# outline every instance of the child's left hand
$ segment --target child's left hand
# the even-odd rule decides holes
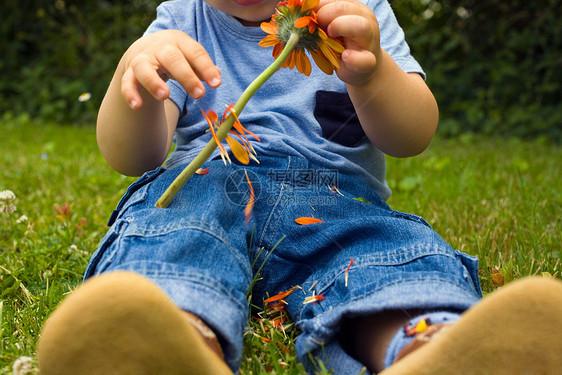
[[[316,10],[318,15],[319,25],[325,30],[330,37],[342,39],[345,49],[341,58],[341,68],[335,72],[341,80],[352,85],[362,85],[368,82],[377,69],[377,62],[382,60],[382,51],[380,45],[380,39],[379,24],[372,10],[362,3],[356,0],[321,0]]]

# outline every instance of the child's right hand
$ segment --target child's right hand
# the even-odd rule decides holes
[[[144,89],[154,98],[161,101],[167,99],[169,95],[169,89],[165,82],[170,78],[175,79],[186,91],[192,98],[197,99],[202,97],[206,91],[201,81],[205,82],[212,88],[218,87],[221,83],[220,70],[214,64],[205,49],[196,41],[183,32],[176,30],[163,30],[143,37],[134,42],[125,53],[121,61],[123,72],[121,79],[121,94],[132,109],[139,109],[142,105],[140,90]]]

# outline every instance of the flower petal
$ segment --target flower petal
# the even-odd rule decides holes
[[[225,138],[235,158],[243,164],[247,165],[249,162],[249,158],[248,153],[244,147],[237,141],[233,138],[231,136],[227,135]]]
[[[342,43],[338,40],[333,38],[327,38],[325,42],[335,53],[342,54],[345,49],[345,48]]]
[[[328,44],[324,41],[320,43],[319,44],[320,51],[323,55],[331,64],[333,66],[338,69],[340,68],[339,62],[337,57],[333,50],[330,48]]]
[[[246,170],[244,170],[245,172],[246,178],[249,185],[250,191],[250,196],[247,204],[244,210],[245,218],[245,223],[248,224],[251,219],[255,200],[255,195],[254,190]]]
[[[318,28],[318,34],[322,40],[327,40],[328,38],[327,34],[326,33],[322,28]]]
[[[318,67],[325,73],[329,75],[333,74],[334,68],[330,62],[322,55],[314,51],[309,51],[313,59]]]
[[[262,47],[269,47],[274,46],[279,43],[281,43],[277,40],[277,36],[272,34],[265,36],[259,43],[259,46]]]
[[[353,258],[352,257],[349,266],[346,268],[345,273],[345,284],[346,288],[348,286],[348,282],[349,270],[350,269],[354,262]]]
[[[310,61],[304,52],[304,51],[300,50],[297,56],[296,62],[297,68],[301,73],[307,76],[311,75],[311,66]]]
[[[323,220],[311,217],[300,217],[296,219],[295,218],[295,222],[300,225],[307,225],[312,224],[325,222]]]
[[[210,110],[206,113],[201,109],[201,111],[204,117],[208,123],[212,134],[213,139],[217,145],[219,149],[221,157],[225,165],[226,165],[227,159],[229,163],[231,162],[229,157],[228,154],[218,138],[214,130],[214,123],[218,118],[217,114],[214,111]],[[214,117],[215,121],[210,120]]]
[[[262,22],[260,26],[261,29],[268,34],[277,35],[278,30],[278,26],[274,23],[270,22]]]
[[[265,303],[268,303],[284,299],[289,295],[296,289],[300,287],[299,286],[295,286],[285,291],[279,292],[278,294],[268,298],[269,299],[264,300]]]
[[[303,28],[309,25],[313,19],[309,16],[303,16],[305,17],[301,17],[294,21],[294,26],[297,28]]]
[[[301,9],[304,13],[305,12],[311,9],[315,9],[319,2],[319,0],[305,0],[302,2]]]

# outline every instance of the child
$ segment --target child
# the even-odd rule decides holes
[[[385,201],[391,193],[385,181],[385,154],[400,157],[416,155],[428,146],[438,122],[438,109],[420,66],[412,57],[387,0],[323,0],[316,8],[319,24],[330,37],[341,40],[345,48],[336,75],[328,76],[314,66],[309,78],[291,69],[281,69],[262,87],[239,116],[243,125],[262,139],[254,143],[260,163],[224,165],[216,152],[205,165],[210,173],[192,177],[167,209],[155,208],[154,203],[183,168],[211,138],[202,110],[218,109],[235,101],[250,82],[272,62],[271,50],[257,46],[265,34],[258,26],[272,16],[277,0],[178,0],[163,3],[145,36],[134,42],[121,59],[100,109],[97,132],[99,148],[110,165],[123,175],[144,175],[129,188],[110,220],[111,228],[90,262],[84,279],[90,279],[61,305],[44,326],[38,348],[39,367],[44,374],[226,374],[238,371],[242,358],[242,337],[249,313],[246,295],[258,269],[263,264],[259,279],[251,292],[255,302],[296,286],[301,286],[285,298],[287,311],[302,331],[296,342],[297,355],[312,373],[318,359],[337,374],[358,374],[364,366],[372,373],[388,368],[388,373],[494,373],[506,370],[547,373],[560,366],[560,340],[554,332],[561,329],[562,287],[555,281],[532,280],[515,284],[464,313],[481,299],[476,258],[451,249],[421,217],[390,210]],[[251,221],[246,224],[243,209],[248,197],[247,173],[254,189],[255,203]],[[300,226],[295,219],[312,216],[323,221]],[[166,168],[159,167],[169,153],[175,134],[177,147],[166,162]],[[309,304],[311,296],[322,296]]]

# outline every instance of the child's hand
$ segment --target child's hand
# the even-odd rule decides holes
[[[380,45],[380,35],[378,22],[372,10],[362,3],[355,0],[321,0],[317,10],[319,25],[326,30],[328,35],[333,38],[338,38],[343,41],[345,49],[341,58],[341,68],[336,73],[341,80],[352,85],[362,85],[374,74],[377,68],[377,61],[382,58],[382,51]]]
[[[173,78],[181,84],[189,95],[195,99],[201,98],[204,94],[205,89],[201,81],[205,82],[212,87],[217,87],[221,84],[220,71],[214,64],[204,48],[197,42],[181,31],[173,30],[165,30],[144,36],[131,45],[121,60],[122,67],[121,90],[122,95],[131,108],[136,109],[142,107],[142,100],[139,89],[143,88],[157,100],[163,100],[169,97],[169,88],[165,83],[169,78]]]

